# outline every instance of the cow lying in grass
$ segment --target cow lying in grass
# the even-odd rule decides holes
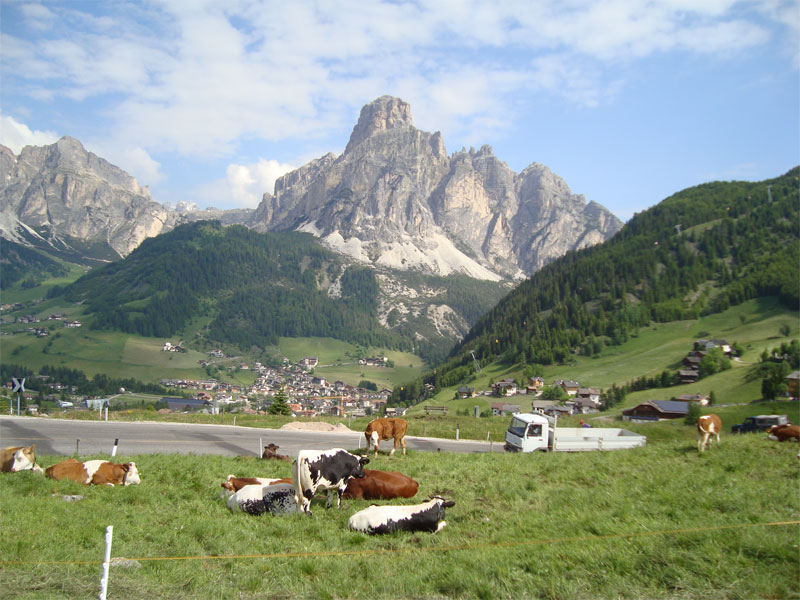
[[[287,514],[294,513],[299,511],[294,485],[290,483],[276,483],[269,485],[252,484],[244,486],[229,497],[227,501],[228,508],[233,512],[240,510],[247,514],[258,516],[266,513],[275,514]]]
[[[800,442],[800,425],[785,424],[783,425],[774,425],[767,430],[767,435],[769,439],[781,442],[794,439],[796,441]]]
[[[384,471],[364,469],[364,478],[349,478],[342,497],[346,499],[362,499],[369,500],[403,498],[411,498],[418,492],[418,483],[411,478],[397,471]]]
[[[420,504],[407,506],[373,505],[352,515],[348,522],[349,529],[370,534],[382,534],[397,531],[420,531],[436,533],[446,526],[445,515],[445,509],[455,505],[455,501],[448,501],[441,497],[435,496],[429,500]]]
[[[271,443],[264,447],[262,454],[262,459],[273,460],[281,460],[286,462],[290,462],[293,460],[288,455],[284,455],[276,453],[280,446],[273,443]]]
[[[37,473],[44,473],[43,469],[37,464],[34,451],[34,445],[27,447],[18,446],[16,447],[7,447],[0,450],[0,471],[5,472],[16,472],[26,470],[31,470]]]
[[[220,486],[229,492],[227,496],[238,491],[244,487],[250,485],[260,485],[264,486],[279,483],[292,483],[291,478],[267,478],[245,477],[237,477],[233,475],[229,475],[226,480]]]
[[[45,474],[48,478],[59,480],[71,480],[84,485],[106,485],[110,486],[121,485],[126,486],[140,483],[139,472],[134,462],[124,463],[114,463],[104,460],[95,460],[80,462],[73,458],[70,458],[46,469]]]

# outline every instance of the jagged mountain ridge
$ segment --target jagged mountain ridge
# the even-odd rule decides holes
[[[274,194],[266,194],[247,225],[262,231],[294,229],[314,233],[330,247],[363,262],[400,269],[417,269],[441,275],[458,272],[482,279],[520,277],[534,272],[565,252],[598,244],[618,231],[623,223],[602,206],[572,193],[566,183],[542,164],[534,163],[518,174],[495,156],[489,146],[447,155],[441,133],[427,133],[414,128],[409,105],[396,97],[384,96],[363,107],[345,151],[338,157],[330,153],[276,180]]]
[[[173,227],[179,219],[151,198],[149,190],[124,171],[83,148],[79,141],[70,137],[64,137],[50,146],[25,146],[17,157],[6,146],[0,146],[0,208],[3,237],[29,245],[42,244],[60,252],[75,245],[74,240],[105,246],[108,260],[126,256],[143,241]]]
[[[182,223],[200,220],[218,219],[224,224],[244,223],[249,217],[252,209],[237,209],[225,211],[214,209],[200,210],[188,203],[174,208],[163,205],[153,199],[148,188],[140,185],[134,177],[84,148],[81,142],[66,135],[50,146],[25,146],[17,157],[8,147],[0,145],[0,236],[10,241],[41,248],[47,252],[74,262],[108,262],[127,256],[146,239],[171,230]]]
[[[572,193],[564,181],[536,162],[517,175],[487,147],[447,155],[441,133],[426,133],[414,128],[408,103],[386,95],[364,106],[345,150],[339,157],[330,153],[278,179],[273,194],[267,193],[257,209],[199,210],[180,205],[175,209],[160,204],[132,176],[83,148],[79,141],[68,136],[49,146],[26,146],[17,157],[10,149],[0,145],[0,235],[6,239],[41,248],[64,257],[107,261],[126,256],[144,240],[191,221],[217,219],[224,224],[245,224],[259,231],[298,230],[314,233],[330,248],[373,266],[446,275],[454,272],[489,281],[528,275],[566,251],[599,243],[620,229],[621,222],[601,206]]]

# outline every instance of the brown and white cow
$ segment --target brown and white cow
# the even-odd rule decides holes
[[[393,448],[390,452],[390,456],[393,455],[398,446],[402,445],[403,454],[406,455],[406,446],[405,437],[408,427],[408,423],[405,419],[393,418],[380,418],[372,420],[368,425],[365,431],[365,436],[367,440],[367,447],[370,448],[370,442],[374,445],[375,453],[375,457],[377,457],[380,441],[385,440],[394,439],[394,444]]]
[[[780,442],[787,440],[793,439],[800,442],[800,425],[785,424],[783,425],[774,425],[767,430],[767,438]]]
[[[46,469],[45,473],[47,477],[57,480],[71,480],[84,485],[106,485],[110,486],[121,485],[126,486],[140,483],[139,472],[134,462],[124,463],[114,463],[104,460],[93,460],[81,462],[72,457]]]
[[[411,498],[418,492],[418,482],[407,476],[397,471],[385,471],[364,469],[364,478],[350,478],[342,497],[348,499],[362,499],[369,500],[403,498]]]
[[[229,475],[226,480],[220,486],[231,493],[237,492],[242,488],[248,485],[259,485],[266,486],[281,483],[292,483],[292,478],[266,478],[244,477],[237,477],[233,475]]]
[[[279,448],[279,446],[273,443],[271,443],[264,447],[262,454],[262,459],[272,459],[281,460],[287,462],[292,462],[292,458],[287,455],[278,454],[277,451]]]
[[[718,447],[720,443],[721,420],[717,415],[713,414],[705,415],[699,417],[697,423],[697,444],[699,452],[703,452],[711,439],[715,435]]]
[[[38,473],[44,473],[43,469],[37,464],[34,451],[34,444],[27,447],[17,446],[19,447],[7,447],[0,450],[0,471],[5,472],[16,472],[26,470],[31,470]]]

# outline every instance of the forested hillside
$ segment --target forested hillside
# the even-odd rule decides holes
[[[68,270],[65,266],[35,250],[8,240],[3,240],[0,244],[0,268],[2,272],[0,279],[0,289],[6,289],[20,281],[24,287],[32,287],[38,284],[42,279],[64,275]]]
[[[238,225],[224,227],[218,222],[198,222],[182,226],[145,242],[125,259],[94,270],[70,286],[51,291],[51,296],[62,295],[69,301],[83,303],[91,328],[116,330],[154,337],[182,335],[192,323],[202,322],[204,339],[227,343],[254,354],[277,343],[279,337],[331,337],[358,344],[413,351],[432,362],[443,358],[454,340],[426,344],[407,322],[383,326],[377,316],[380,286],[373,268],[345,263],[342,257],[322,247],[312,235],[288,232],[263,234]],[[419,275],[417,283],[454,291],[455,295],[431,296],[430,302],[449,304],[471,324],[497,301],[502,293],[499,286],[456,275],[448,279]],[[414,280],[414,274],[402,274],[397,277]]]
[[[478,321],[462,342],[453,349],[449,358],[423,380],[438,389],[462,382],[473,370],[472,351],[482,366],[497,360],[513,363],[550,365],[567,361],[572,354],[594,355],[606,346],[624,343],[633,332],[651,322],[666,322],[718,312],[752,298],[768,296],[779,298],[782,304],[796,310],[800,304],[800,230],[798,186],[799,167],[781,177],[757,183],[742,182],[712,183],[690,188],[633,217],[619,233],[604,244],[564,255],[529,278]],[[420,386],[412,385],[395,390],[393,402],[413,405]]]

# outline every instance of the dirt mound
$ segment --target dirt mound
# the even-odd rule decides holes
[[[329,423],[323,422],[291,422],[282,426],[280,429],[285,430],[292,430],[315,431],[349,433],[355,432],[342,423],[337,423],[335,426]]]

